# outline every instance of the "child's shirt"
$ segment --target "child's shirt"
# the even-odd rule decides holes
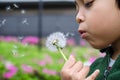
[[[100,58],[95,61],[90,67],[90,71],[88,75],[92,74],[97,68],[98,70],[99,68],[100,72],[96,79],[94,80],[120,80],[120,56],[118,57],[116,61],[111,59],[110,61],[110,55],[109,51],[106,51],[106,56],[104,58]]]
[[[109,66],[110,70],[115,62],[115,59],[114,61],[111,57],[110,59]]]

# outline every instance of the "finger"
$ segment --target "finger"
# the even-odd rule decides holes
[[[83,65],[84,64],[80,61],[78,61],[78,63],[77,61],[71,69],[72,72],[78,72],[82,69]]]
[[[89,66],[84,66],[79,73],[81,78],[85,78],[87,75],[90,69]]]
[[[76,61],[73,55],[71,55],[64,65],[63,68],[63,69],[67,69],[72,67],[76,62]]]
[[[91,74],[86,80],[95,80],[95,79],[98,75],[100,72],[100,70],[96,69],[98,70],[94,71],[95,72]]]

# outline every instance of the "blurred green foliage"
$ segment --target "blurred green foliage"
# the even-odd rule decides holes
[[[43,47],[39,47],[36,45],[30,45],[28,44],[26,45],[19,42],[7,42],[1,41],[0,44],[0,62],[1,60],[0,67],[0,80],[60,80],[60,73],[59,73],[61,69],[64,64],[65,61],[62,58],[61,54],[58,53],[60,52],[53,52],[49,51],[46,47],[42,46]],[[98,57],[98,51],[92,49],[88,47],[72,46],[68,46],[64,48],[63,51],[68,58],[70,54],[71,54],[75,55],[77,60],[81,60],[83,62],[87,62],[88,60],[91,56]],[[15,75],[8,79],[7,79],[2,75],[8,71],[5,66],[5,61],[9,61],[10,62],[16,66],[18,70],[17,71]],[[27,73],[22,69],[21,65],[22,65],[25,64],[31,66],[33,71],[32,73]],[[52,70],[56,72],[55,74],[47,73],[46,71],[46,74],[43,70],[47,71],[48,70]],[[38,63],[41,61],[43,61],[44,64]],[[51,62],[48,61],[52,60],[51,61]],[[51,59],[48,59],[49,58]]]

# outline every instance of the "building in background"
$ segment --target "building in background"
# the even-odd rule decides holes
[[[75,14],[76,16],[75,9],[74,0],[0,0],[0,35],[6,36],[10,35],[8,36],[32,36],[45,37],[49,35],[51,33],[58,31],[63,32],[66,34],[73,34],[75,35],[71,37],[74,37],[78,42],[79,38],[79,35],[77,31],[77,26],[78,26],[76,22],[75,21]]]

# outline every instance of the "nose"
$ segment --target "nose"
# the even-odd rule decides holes
[[[83,10],[79,10],[76,16],[76,22],[79,23],[86,21],[85,20],[84,11]]]

